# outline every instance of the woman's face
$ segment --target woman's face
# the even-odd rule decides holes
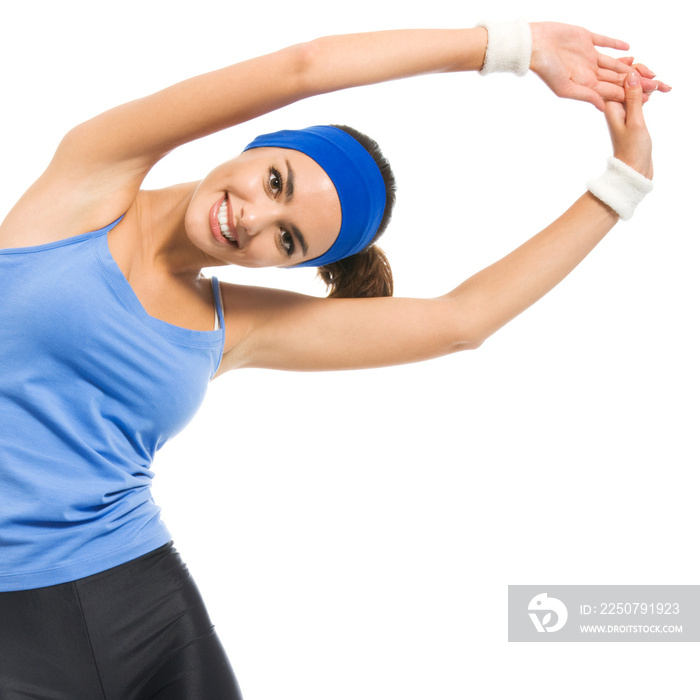
[[[199,185],[188,207],[185,224],[189,238],[201,250],[225,264],[235,264],[247,267],[292,266],[326,253],[335,240],[341,227],[341,207],[335,188],[325,171],[312,159],[299,151],[270,147],[251,149],[212,171]]]

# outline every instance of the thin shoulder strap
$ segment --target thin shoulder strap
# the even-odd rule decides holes
[[[220,285],[219,281],[217,277],[211,277],[212,290],[214,295],[216,309],[215,326],[215,330],[225,329],[223,302],[221,294]]]
[[[104,233],[108,233],[110,231],[124,218],[125,214],[122,214],[119,218],[114,221],[106,226],[92,233],[100,234]]]

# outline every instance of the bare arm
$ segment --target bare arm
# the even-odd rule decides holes
[[[484,28],[400,30],[326,37],[291,47],[183,81],[154,94],[114,108],[72,129],[63,139],[49,167],[12,210],[0,229],[0,240],[4,245],[37,244],[91,230],[114,220],[131,206],[144,178],[156,162],[173,149],[185,143],[317,94],[429,73],[479,70],[483,64],[488,35]],[[606,58],[604,69],[600,67],[594,41],[613,48],[627,48],[625,43],[579,30],[572,41],[570,27],[553,24],[533,31],[533,57],[549,56],[547,60],[536,59],[532,67],[545,81],[551,70],[569,72],[587,81],[594,72],[598,91],[619,91],[620,76],[631,69],[625,62]],[[51,205],[53,226],[48,232],[34,213],[48,201]],[[562,59],[553,63],[551,57],[560,53]]]
[[[328,37],[291,47],[186,80],[147,97],[121,105],[73,128],[63,139],[47,170],[22,198],[2,224],[0,242],[7,246],[43,243],[102,226],[118,217],[130,207],[148,171],[168,152],[185,143],[277,109],[301,99],[331,91],[425,73],[476,69],[482,64],[487,39],[485,29],[456,30],[403,30]],[[51,202],[53,226],[48,232],[36,218],[37,203]]]
[[[450,293],[436,299],[318,299],[279,291],[229,288],[230,300],[227,307],[235,309],[232,319],[232,346],[225,356],[221,370],[250,366],[297,370],[323,370],[381,366],[417,361],[479,346],[484,340],[551,290],[576,267],[617,223],[618,215],[588,192],[553,223],[507,256],[468,279]],[[652,176],[651,141],[642,116],[642,86],[627,86],[627,99],[624,109],[620,104],[609,105],[606,112],[616,156],[647,177]]]
[[[120,106],[76,128],[67,139],[73,149],[84,148],[84,157],[106,162],[121,159],[138,159],[147,167],[179,145],[270,112],[302,99],[329,92],[428,73],[478,69],[483,61],[487,33],[482,29],[456,30],[402,30],[327,37],[290,47],[181,82],[151,96]],[[112,136],[108,141],[101,138],[106,131]]]
[[[306,98],[344,89],[432,73],[475,71],[483,66],[487,42],[487,31],[480,27],[467,29],[423,29],[386,31],[325,37],[290,47],[181,82],[153,95],[115,108],[77,127],[67,137],[64,146],[85,161],[106,165],[115,161],[129,161],[141,168],[149,168],[166,153],[187,142],[246,121]],[[622,81],[631,68],[623,61],[603,56],[597,52],[596,46],[620,49],[630,48],[625,42],[589,32],[582,28],[554,23],[531,24],[533,39],[532,69],[559,95],[591,101],[590,92],[600,99],[623,101]],[[578,90],[565,88],[563,74],[574,85],[581,83]]]
[[[587,192],[564,215],[509,255],[473,276],[446,295],[433,299],[384,298],[364,299],[322,299],[271,289],[230,287],[226,307],[235,311],[230,323],[240,335],[224,358],[220,372],[242,367],[260,367],[290,370],[336,370],[385,366],[420,361],[462,350],[477,348],[492,334],[534,303],[566,277],[602,239],[618,220],[617,215]]]

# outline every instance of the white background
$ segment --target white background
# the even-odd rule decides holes
[[[2,69],[1,208],[4,213],[44,168],[63,132],[98,112],[187,77],[320,35],[391,28],[471,26],[483,18],[565,21],[628,40],[635,54],[675,87],[670,95],[656,95],[645,111],[655,143],[656,187],[630,222],[621,224],[561,287],[475,351],[419,365],[354,373],[300,374],[243,370],[215,381],[195,422],[162,451],[154,492],[178,546],[200,585],[248,700],[459,699],[468,697],[615,698],[697,697],[697,647],[692,644],[507,644],[507,584],[698,584],[698,357],[697,88],[689,66],[696,28],[677,0],[664,3],[653,16],[634,4],[595,0],[567,5],[550,1],[461,3],[439,0],[415,5],[356,0],[343,6],[319,1],[63,2],[12,4],[0,21]],[[586,180],[601,173],[610,150],[604,118],[591,106],[558,99],[535,77],[459,75],[425,77],[318,98],[181,149],[157,166],[146,184],[156,187],[197,178],[237,153],[257,132],[322,123],[348,123],[375,136],[392,162],[401,188],[394,221],[383,241],[394,268],[397,296],[433,296],[447,291],[548,224],[583,192]],[[249,272],[219,268],[220,279],[275,285],[323,295],[312,271]]]

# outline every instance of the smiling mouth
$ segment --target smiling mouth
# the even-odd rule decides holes
[[[236,235],[236,231],[235,226],[229,224],[228,196],[226,194],[219,208],[217,218],[221,234],[229,243],[238,247],[239,245]]]

